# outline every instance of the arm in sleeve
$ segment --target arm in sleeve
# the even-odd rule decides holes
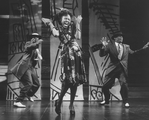
[[[127,46],[130,54],[133,54],[137,51],[132,50],[128,44]]]
[[[75,21],[76,30],[75,37],[76,39],[80,40],[81,38],[81,29],[80,24],[82,20],[82,16],[80,14],[78,17],[74,17]]]
[[[78,22],[76,25],[76,31],[75,38],[79,40],[81,39],[81,35],[80,24]]]
[[[41,39],[36,42],[34,43],[29,42],[31,41],[27,42],[26,42],[25,46],[25,50],[27,50],[31,49],[29,50],[33,49],[31,50],[38,48],[40,43],[44,40]],[[34,39],[34,38],[33,37],[33,39]]]
[[[107,46],[103,46],[100,50],[99,52],[99,56],[102,57],[106,56],[108,54],[108,50]]]
[[[47,18],[42,18],[42,21],[46,24],[44,25],[49,26],[53,35],[53,36],[58,37],[59,35],[59,30],[56,29],[54,25],[52,20]]]

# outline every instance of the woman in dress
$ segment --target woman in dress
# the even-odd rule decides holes
[[[62,43],[61,62],[61,73],[60,78],[62,85],[61,93],[60,94],[59,99],[55,101],[55,110],[57,114],[60,114],[61,112],[61,106],[63,98],[63,97],[69,88],[70,88],[71,93],[70,98],[70,103],[69,107],[70,111],[70,114],[75,114],[74,106],[73,105],[77,89],[77,86],[86,82],[86,76],[85,71],[84,64],[82,60],[82,52],[80,48],[80,47],[76,41],[81,39],[81,36],[80,23],[82,19],[81,15],[80,15],[77,17],[73,16],[72,15],[69,10],[65,9],[63,9],[55,16],[55,20],[58,24],[58,28],[56,28],[52,22],[54,22],[50,19],[48,19],[42,18],[43,22],[50,26],[53,36],[58,37],[59,37],[60,42]],[[74,19],[74,21],[72,20],[72,16]]]

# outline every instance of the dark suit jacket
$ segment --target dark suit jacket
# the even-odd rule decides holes
[[[121,60],[118,59],[118,52],[114,41],[110,41],[107,46],[102,48],[100,51],[99,55],[102,57],[108,54],[109,54],[110,60],[106,73],[107,74],[111,72],[117,67],[118,67],[120,63],[123,67],[126,74],[127,75],[128,75],[128,71],[127,67],[128,63],[128,55],[134,53],[134,51],[130,49],[130,46],[126,44],[122,44],[123,46],[123,52]]]

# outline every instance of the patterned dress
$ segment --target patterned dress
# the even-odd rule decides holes
[[[80,47],[76,41],[75,35],[76,29],[75,24],[71,24],[67,29],[64,29],[60,28],[60,36],[59,38],[60,40],[63,44],[61,55],[61,81],[64,81],[70,83],[79,85],[84,83],[87,82],[86,76],[85,69],[82,57],[82,52],[80,48]]]

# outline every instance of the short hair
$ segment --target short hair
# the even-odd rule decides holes
[[[63,16],[65,16],[70,15],[71,19],[73,15],[72,14],[68,9],[62,9],[59,13],[55,15],[55,20],[58,21],[58,22],[61,26],[61,20]]]

